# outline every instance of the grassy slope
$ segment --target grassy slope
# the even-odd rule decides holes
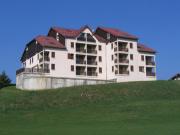
[[[180,82],[176,81],[158,81],[156,82],[140,82],[116,84],[112,84],[92,86],[85,86],[55,90],[33,92],[21,91],[17,90],[13,87],[8,87],[0,90],[0,135],[180,135]]]

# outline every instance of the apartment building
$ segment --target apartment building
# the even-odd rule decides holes
[[[95,84],[111,82],[143,81],[156,80],[156,70],[155,57],[156,51],[138,42],[138,37],[135,36],[117,29],[112,28],[98,27],[94,32],[87,25],[79,29],[68,29],[57,27],[52,27],[48,32],[47,36],[38,36],[28,43],[25,48],[21,58],[22,68],[17,71],[17,78],[16,76],[17,83],[17,87],[23,89],[41,89],[62,87],[78,85],[91,84]],[[34,84],[32,88],[32,83]]]

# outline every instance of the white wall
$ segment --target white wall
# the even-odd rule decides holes
[[[119,39],[113,43],[113,50],[111,47],[111,43],[105,44],[107,43],[102,43],[100,42],[93,36],[96,41],[96,43],[78,41],[75,39],[66,39],[65,42],[66,50],[56,49],[49,49],[47,48],[43,51],[49,51],[50,62],[46,62],[49,64],[50,72],[49,74],[45,74],[46,76],[57,77],[74,78],[102,80],[108,80],[117,79],[118,82],[135,81],[156,80],[156,77],[147,77],[146,74],[146,65],[145,60],[141,62],[141,55],[144,55],[144,57],[148,56],[152,56],[155,58],[155,54],[143,53],[138,52],[137,47],[137,43],[138,42],[129,40]],[[90,44],[96,44],[97,46],[97,54],[93,54],[98,57],[97,58],[98,65],[97,66],[96,65],[97,69],[98,76],[88,77],[90,76],[77,76],[76,73],[76,53],[77,55],[76,49],[76,45],[77,41],[79,43]],[[129,75],[116,75],[115,72],[115,65],[114,61],[115,57],[114,46],[115,48],[115,42],[119,42],[118,41],[127,42],[128,50],[129,48],[128,55],[129,63],[128,65]],[[38,54],[36,54],[33,58],[33,63],[30,64],[30,59],[26,59],[26,68],[31,68],[37,65],[39,65]],[[68,53],[70,53],[74,54],[74,59],[68,59]],[[144,66],[144,72],[139,72],[139,66]],[[85,28],[84,32],[92,34],[90,30]],[[55,64],[55,70],[51,70],[51,64]],[[134,66],[134,70],[132,73],[130,70],[130,65]],[[52,58],[51,55],[52,52],[55,52],[55,58]],[[130,54],[133,54],[133,60],[130,60]],[[71,71],[71,65],[74,65],[74,71]],[[74,44],[74,48],[71,48],[71,42],[75,43]],[[102,62],[99,62],[99,56],[103,57],[102,58]],[[103,68],[102,69],[102,73],[99,73],[99,67]],[[98,45],[101,45],[102,50],[100,52],[99,49]],[[130,43],[133,43],[133,48],[131,49],[130,47]],[[112,66],[114,66],[114,71],[112,71]],[[114,58],[112,61],[112,54]]]

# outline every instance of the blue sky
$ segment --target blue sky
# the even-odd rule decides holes
[[[15,72],[20,66],[20,58],[26,43],[34,37],[38,35],[46,35],[51,26],[56,26],[72,28],[78,28],[83,25],[87,24],[94,29],[98,26],[105,26],[119,28],[123,30],[136,35],[140,38],[140,42],[147,44],[158,51],[157,58],[157,71],[158,79],[167,79],[171,76],[180,71],[180,45],[179,41],[180,37],[180,7],[179,9],[180,1],[178,0],[113,0],[109,1],[103,0],[88,0],[90,1],[82,0],[36,0],[1,0],[0,5],[0,51],[1,49],[0,58],[0,71],[5,70],[15,83]]]

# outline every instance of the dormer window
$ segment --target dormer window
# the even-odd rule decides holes
[[[59,41],[59,33],[56,33],[56,40]]]
[[[107,33],[107,39],[110,40],[110,33]]]

